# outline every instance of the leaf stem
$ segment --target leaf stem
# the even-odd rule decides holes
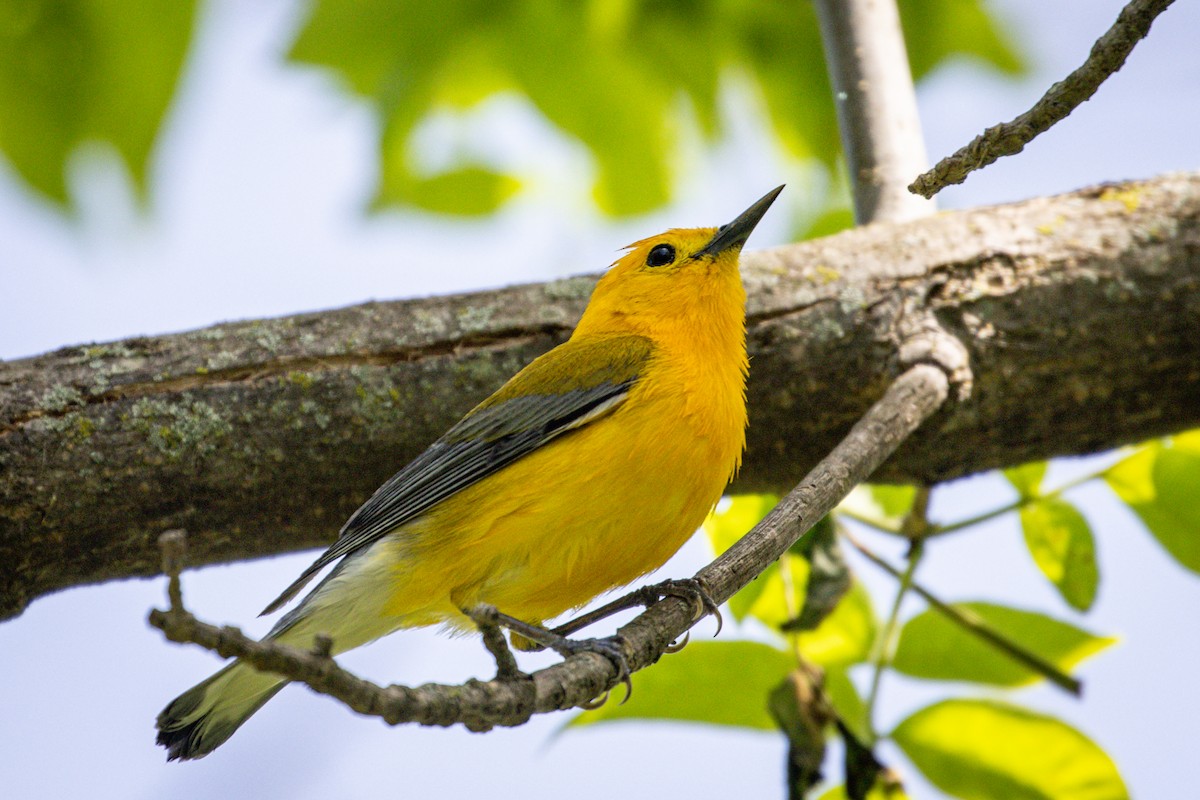
[[[846,517],[877,531],[895,536],[901,534],[899,529],[881,520],[864,515],[855,511],[840,507],[834,511],[837,515]]]
[[[896,595],[884,627],[876,641],[873,656],[874,670],[866,703],[868,729],[873,743],[878,739],[874,722],[874,716],[883,674],[891,661],[901,605],[908,590],[912,586],[915,572],[923,556],[925,539],[930,529],[927,515],[931,491],[930,486],[922,486],[917,489],[912,507],[901,525],[901,533],[910,539],[911,544],[907,558],[908,562],[900,580]]]
[[[1082,695],[1082,682],[1062,671],[1056,666],[997,631],[978,615],[966,609],[945,603],[915,582],[910,582],[910,589],[921,597],[932,607],[965,630],[991,645],[1003,653],[1076,697]],[[902,580],[909,570],[904,573],[870,550],[847,530],[843,528],[841,532],[844,538],[866,558],[890,574]]]
[[[990,520],[1021,509],[1030,504],[1039,500],[1057,497],[1063,493],[1080,485],[1102,477],[1110,468],[1105,469],[1079,477],[1051,490],[1030,496],[1023,496],[1012,502],[963,520],[945,524],[935,524],[930,526],[928,536],[939,536],[955,532]]]

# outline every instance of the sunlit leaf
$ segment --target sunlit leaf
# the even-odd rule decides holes
[[[785,630],[812,630],[831,613],[851,586],[851,575],[841,549],[835,525],[830,515],[826,515],[803,537],[788,550],[791,557],[800,556],[806,560],[808,571],[807,578],[801,589],[801,609],[797,617],[787,622]]]
[[[1094,601],[1099,581],[1094,539],[1089,525],[1081,513],[1067,501],[1055,498],[1046,498],[1025,506],[1020,510],[1020,518],[1027,547],[1039,568],[1056,587],[1066,602],[1078,610],[1088,610]]]
[[[1200,572],[1200,489],[1200,430],[1173,437],[1168,446],[1158,442],[1150,443],[1108,470],[1104,477],[1116,494],[1130,506],[1168,553],[1183,566],[1195,572]]]
[[[756,495],[735,495],[722,502],[721,507],[704,521],[703,526],[715,554],[721,554],[746,533],[773,509],[778,502],[779,496],[772,494],[758,494]]]
[[[1127,800],[1129,794],[1111,758],[1086,736],[1061,721],[1015,706],[987,700],[947,700],[916,712],[898,726],[891,736],[923,774],[942,791],[965,800]]]
[[[932,607],[910,619],[903,627],[892,663],[894,669],[910,676],[934,680],[958,680],[1005,686],[1019,686],[1039,680],[1042,676],[971,633]],[[979,618],[994,631],[1067,672],[1079,662],[1114,643],[1114,638],[1096,636],[1075,626],[1039,613],[982,602],[967,602],[954,606]]]
[[[910,65],[914,75],[918,79],[934,69],[939,63],[953,56],[965,56],[1012,75],[1020,74],[1024,68],[1010,35],[999,26],[986,11],[986,6],[977,2],[964,2],[960,0],[902,0],[899,4]]]
[[[1031,462],[1015,467],[1002,470],[1002,474],[1009,481],[1022,497],[1036,497],[1040,492],[1041,485],[1046,473],[1048,464],[1044,461]]]
[[[683,126],[697,121],[702,139],[716,143],[726,132],[720,102],[722,87],[737,86],[759,97],[775,137],[786,153],[834,166],[839,150],[836,119],[814,13],[809,3],[732,3],[710,0],[681,3],[580,3],[563,0],[514,0],[505,3],[459,0],[430,4],[407,0],[317,0],[290,54],[291,59],[333,71],[354,91],[370,99],[382,117],[389,143],[380,149],[384,175],[406,172],[412,132],[424,117],[446,105],[466,107],[501,89],[521,95],[564,135],[583,144],[594,157],[594,197],[600,209],[612,214],[642,213],[665,202],[685,165],[677,161]],[[1004,69],[1015,68],[1015,57],[977,0],[910,0],[901,10],[918,75],[955,54],[968,54]],[[406,193],[384,192],[381,201],[409,200]],[[464,196],[464,208],[486,205]]]
[[[704,529],[716,554],[722,553],[761,520],[778,503],[778,496],[770,494],[756,495],[737,495],[728,499],[721,510],[710,515],[704,522]],[[735,619],[742,621],[777,573],[778,565],[773,563],[769,568],[757,577],[728,601],[728,606]]]
[[[634,673],[632,697],[624,704],[612,700],[597,710],[585,712],[571,720],[568,726],[579,726],[618,720],[639,719],[678,720],[769,730],[776,728],[767,708],[767,696],[794,666],[794,661],[785,651],[763,644],[747,641],[692,641],[679,653],[667,655],[652,668]]]
[[[383,202],[402,200],[409,204],[432,212],[446,214],[481,215],[493,213],[519,189],[519,183],[513,178],[478,167],[470,167],[422,179],[414,176],[386,173],[377,200]]]
[[[825,237],[854,227],[854,217],[852,208],[844,206],[837,206],[825,211],[802,230],[798,231],[792,238],[797,241]]]
[[[810,564],[803,558],[787,553],[757,581],[764,584],[747,613],[774,631],[780,629],[804,608],[804,592],[810,576]]]
[[[900,783],[886,783],[877,782],[866,796],[866,800],[908,800],[908,796]],[[832,787],[821,795],[817,800],[849,800],[844,784]]]
[[[869,596],[860,583],[856,582],[835,609],[815,630],[798,635],[799,647],[806,659],[823,667],[846,666],[864,661],[870,653],[877,630],[877,623]]]
[[[190,0],[136,0],[108,3],[67,0],[63,2],[8,2],[0,4],[0,152],[31,187],[60,203],[67,202],[66,162],[78,146],[94,140],[112,145],[133,177],[136,186],[143,190],[151,149],[178,82],[193,27],[197,6]]]
[[[870,521],[877,526],[892,530],[898,530],[912,507],[917,488],[906,485],[874,484],[863,484],[854,488],[834,511],[847,511],[853,515]]]

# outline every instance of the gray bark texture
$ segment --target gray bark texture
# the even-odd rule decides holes
[[[566,338],[586,303],[594,276],[473,294],[383,303],[275,319],[225,324],[187,333],[73,347],[0,365],[0,617],[17,614],[36,596],[75,585],[159,572],[156,535],[171,527],[189,531],[189,564],[219,563],[329,544],[348,515],[384,480],[528,361]],[[733,491],[785,490],[831,449],[913,358],[899,348],[924,332],[949,332],[962,343],[974,376],[972,389],[935,416],[876,473],[876,480],[933,482],[1036,459],[1092,452],[1200,425],[1200,174],[1178,174],[998,207],[948,213],[907,223],[871,225],[824,239],[746,254],[742,265],[749,293],[750,427],[746,461]]]

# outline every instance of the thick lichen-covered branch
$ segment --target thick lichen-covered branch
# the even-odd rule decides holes
[[[917,177],[907,188],[915,194],[930,198],[949,185],[962,183],[971,172],[987,166],[1000,158],[1021,152],[1029,142],[1069,115],[1075,108],[1092,97],[1102,83],[1121,68],[1137,43],[1148,34],[1153,22],[1174,0],[1132,0],[1121,12],[1113,26],[1095,43],[1086,61],[1063,80],[1054,84],[1030,109],[1012,120],[987,129],[967,145],[937,163],[933,168]]]
[[[346,517],[383,481],[528,361],[566,337],[586,302],[592,277],[482,293],[358,306],[319,313],[222,325],[186,333],[75,347],[0,365],[0,617],[17,613],[33,598],[66,586],[158,572],[155,538],[162,529],[188,529],[191,564],[223,562],[330,544]],[[1051,456],[1091,452],[1200,425],[1200,175],[1187,173],[992,208],[948,213],[903,224],[878,224],[815,241],[745,254],[743,267],[749,294],[749,440],[736,491],[785,489],[826,453],[902,370],[900,347],[935,322],[962,342],[975,376],[972,395],[904,445],[881,469],[878,478],[927,483]]]

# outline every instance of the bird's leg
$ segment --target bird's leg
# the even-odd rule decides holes
[[[608,659],[616,667],[618,681],[626,686],[626,701],[632,692],[631,673],[625,649],[625,640],[619,636],[590,639],[572,640],[558,633],[499,612],[495,607],[485,604],[481,604],[466,612],[481,628],[490,627],[494,632],[498,626],[506,628],[512,633],[557,653],[565,658],[584,652],[598,653]],[[505,646],[504,651],[508,659],[514,658]],[[485,644],[495,654],[485,638]]]
[[[496,618],[499,614],[493,606],[480,605],[470,609],[463,609],[464,613],[474,622],[481,634],[485,646],[495,659],[497,666],[496,680],[527,678],[527,674],[520,670],[500,628],[500,623]]]
[[[660,583],[641,587],[598,608],[552,629],[553,633],[563,636],[567,636],[620,611],[640,606],[648,607],[669,596],[679,597],[693,605],[693,623],[710,613],[716,618],[717,628],[714,637],[721,632],[723,619],[718,607],[701,580],[693,578],[682,579],[670,579]]]

